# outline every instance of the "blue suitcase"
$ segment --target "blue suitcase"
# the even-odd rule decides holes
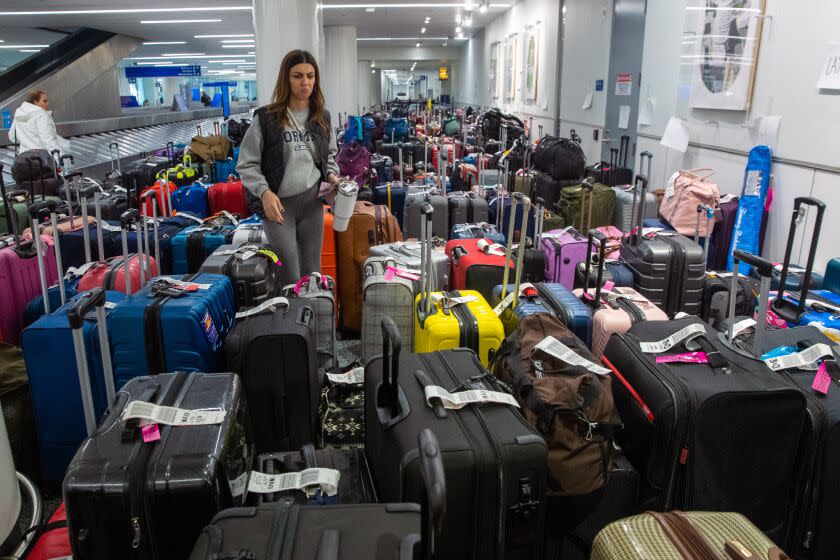
[[[401,230],[403,227],[403,218],[406,195],[406,188],[401,182],[392,182],[384,185],[378,185],[373,188],[373,202],[377,205],[386,205],[397,219]]]
[[[495,226],[491,224],[478,224],[473,223],[469,224],[455,224],[451,228],[449,240],[466,239],[479,239],[484,238],[501,245],[505,245],[505,236],[501,233],[497,231]]]
[[[538,313],[550,313],[559,319],[580,339],[590,346],[592,334],[592,310],[562,284],[556,283],[535,283],[533,291],[528,290],[529,294],[518,298],[516,307],[513,311],[509,308],[502,312],[500,318],[505,328],[506,335],[511,334],[516,328],[523,317]],[[493,291],[493,307],[501,301],[502,285],[497,285]],[[515,285],[508,285],[507,293],[513,292]]]
[[[213,162],[212,167],[212,179],[214,183],[224,182],[228,180],[229,176],[233,175],[234,177],[238,177],[238,173],[236,171],[236,167],[238,159],[238,151],[236,152],[237,158],[230,158]]]
[[[73,340],[67,310],[85,294],[79,294],[51,314],[42,316],[22,332],[22,343],[36,423],[42,477],[48,481],[61,481],[79,445],[87,436],[80,385],[76,363]],[[98,418],[108,406],[104,382],[102,355],[94,313],[90,313],[86,318],[82,331],[94,403],[94,413]],[[108,291],[106,295],[107,302],[116,303],[127,297],[122,293]]]
[[[497,214],[500,204],[502,205],[501,232],[507,239],[510,221],[510,196],[501,197],[502,202],[500,203],[500,197],[496,197],[491,200],[489,204],[489,218],[490,222],[498,224]],[[522,229],[523,213],[523,205],[518,205],[515,212],[514,231],[514,239],[517,240]],[[535,213],[529,210],[527,221],[527,231],[526,236],[533,238],[535,229]]]
[[[200,218],[206,218],[209,214],[209,210],[208,187],[200,182],[197,181],[191,185],[185,186],[178,189],[171,195],[173,208],[178,212],[185,212]]]
[[[236,227],[229,225],[212,227],[205,225],[195,225],[186,227],[173,237],[171,241],[171,274],[189,274],[198,272],[205,259],[222,245],[231,244]]]
[[[632,270],[624,263],[620,261],[606,260],[603,272],[602,282],[612,281],[615,287],[633,287],[634,280]],[[581,262],[576,269],[575,282],[575,288],[583,288],[585,279],[585,262]],[[594,262],[590,270],[590,285],[594,285],[597,280],[597,266]]]
[[[225,338],[234,326],[236,308],[233,285],[227,276],[214,274],[197,274],[173,279],[201,285],[201,289],[185,291],[174,288],[166,289],[166,277],[160,277],[147,284],[144,289],[125,299],[111,313],[108,321],[115,379],[118,388],[135,377],[175,371],[219,372],[224,370],[223,350]]]
[[[801,319],[796,323],[788,322],[789,327],[802,326],[806,326],[816,323],[821,327],[840,331],[840,296],[829,290],[810,290],[807,295],[807,302],[805,308],[805,312]],[[784,299],[792,302],[795,304],[799,304],[799,299],[791,296],[800,294],[799,293],[793,294],[787,292]]]

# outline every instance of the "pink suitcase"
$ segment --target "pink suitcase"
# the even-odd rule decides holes
[[[598,230],[590,230],[588,238],[588,254],[594,245],[593,238],[597,239],[600,246],[599,255],[598,285],[596,287],[594,296],[584,296],[584,292],[591,293],[588,280],[590,276],[590,260],[587,260],[585,275],[587,281],[585,289],[578,289],[573,292],[593,309],[591,352],[600,359],[611,335],[615,333],[626,333],[634,323],[645,321],[670,320],[666,313],[632,288],[608,286],[609,290],[604,290],[601,284],[606,250],[609,243],[609,236]]]
[[[611,225],[596,228],[607,236],[606,259],[611,260],[616,260],[620,258],[620,251],[622,240],[624,234],[618,227]],[[597,252],[599,248],[593,247],[593,252]]]
[[[555,230],[542,234],[542,247],[545,253],[545,260],[546,264],[545,273],[546,282],[561,284],[569,290],[574,288],[576,268],[580,262],[587,260],[588,246],[586,237],[573,228],[568,228],[560,230]]]
[[[0,250],[0,329],[7,343],[19,346],[24,308],[30,300],[41,294],[41,288],[38,263],[34,246],[30,243],[18,242]],[[46,249],[45,269],[48,286],[56,283],[58,278],[53,238],[42,234],[41,238]]]

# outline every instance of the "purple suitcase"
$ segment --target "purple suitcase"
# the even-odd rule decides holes
[[[545,274],[546,282],[561,284],[569,290],[574,289],[575,275],[578,263],[587,261],[587,238],[571,227],[560,230],[555,230],[542,234],[542,244],[546,257],[546,265]]]
[[[739,203],[738,197],[734,197],[734,199],[720,202],[719,211],[715,217],[715,222],[711,238],[711,244],[709,249],[707,265],[707,270],[725,270],[730,249],[733,232],[737,217]],[[763,223],[767,223],[765,218]]]

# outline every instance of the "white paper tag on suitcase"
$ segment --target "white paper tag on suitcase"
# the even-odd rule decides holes
[[[608,375],[611,371],[584,358],[552,336],[548,336],[534,347],[537,350],[541,350],[570,365],[581,366],[594,373],[600,375]]]
[[[431,406],[431,399],[440,397],[445,409],[459,409],[470,404],[487,404],[491,403],[509,405],[519,408],[520,406],[512,395],[500,392],[483,390],[468,390],[451,393],[438,386],[430,385],[425,387],[425,393],[427,405]]]
[[[450,307],[456,305],[462,304],[466,304],[477,301],[479,299],[475,296],[460,296],[458,297],[451,297],[446,299],[446,302],[448,302]]]
[[[203,284],[191,282],[187,282],[183,281],[170,277],[159,277],[157,281],[165,282],[178,287],[187,288],[201,290],[208,290],[211,288],[211,284]]]
[[[248,476],[248,472],[246,471],[234,479],[229,481],[229,486],[231,490],[231,494],[234,498],[240,496],[244,494],[247,486]]]
[[[511,290],[506,296],[505,299],[500,302],[493,310],[496,315],[499,316],[512,304],[514,298],[514,294]],[[533,287],[532,283],[524,283],[520,285],[520,297],[525,290]]]
[[[289,303],[287,298],[283,297],[275,297],[264,302],[258,306],[244,311],[238,312],[235,316],[236,319],[240,319],[261,313],[266,310],[270,309],[273,311],[278,306],[284,306],[288,307]]]
[[[679,172],[675,172],[670,178],[667,183],[665,193],[665,198],[669,198],[674,195],[675,187],[675,183],[680,174]]]
[[[325,468],[310,468],[299,472],[279,474],[269,474],[252,471],[247,490],[254,493],[270,493],[300,490],[312,495],[319,488],[328,496],[336,496],[341,471]]]
[[[749,329],[756,327],[756,321],[752,318],[747,318],[733,325],[733,338],[738,336]]]
[[[121,228],[118,226],[111,224],[110,224],[103,220],[100,225],[100,226],[104,231],[115,232],[120,232]]]
[[[178,212],[177,216],[181,217],[185,217],[193,220],[200,224],[203,224],[203,220],[187,212]]]
[[[229,212],[225,210],[222,210],[222,214],[230,220],[234,226],[238,226],[239,224],[239,220],[233,215]]]
[[[820,307],[835,314],[840,314],[840,307],[825,301],[807,298],[806,297],[805,303],[808,308],[818,310]]]
[[[645,297],[631,289],[625,290],[621,287],[614,287],[613,290],[606,290],[602,289],[602,297],[605,297],[608,301],[617,299],[619,298],[634,302],[645,302],[649,301]]]
[[[327,372],[326,377],[332,382],[338,384],[358,384],[364,382],[364,367],[357,367],[345,373],[336,374]]]
[[[674,316],[674,319],[680,319],[685,318],[690,316],[689,314],[681,311]]]
[[[150,422],[175,426],[189,426],[221,424],[226,416],[226,411],[219,409],[207,409],[189,410],[166,406],[162,406],[142,401],[131,401],[125,408],[121,416],[122,421],[133,419],[145,420]]]
[[[642,353],[661,353],[669,350],[681,342],[685,340],[706,334],[706,330],[703,324],[695,323],[684,328],[663,340],[656,342],[641,342],[640,346]]]
[[[827,356],[834,356],[831,348],[826,344],[821,343],[812,346],[798,353],[775,357],[764,360],[765,364],[773,371],[802,367],[816,362],[819,358]]]

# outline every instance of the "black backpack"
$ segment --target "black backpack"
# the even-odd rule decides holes
[[[12,169],[12,175],[16,183],[21,184],[27,182],[40,180],[55,176],[54,161],[52,157],[48,151],[44,149],[28,150],[17,155],[14,161]]]
[[[540,142],[534,153],[534,168],[549,174],[554,180],[574,180],[583,177],[586,166],[585,155],[578,144],[568,139],[545,136]]]
[[[503,113],[499,108],[493,108],[484,114],[482,118],[482,132],[485,139],[500,140],[500,131],[503,124],[507,126],[508,130],[507,134],[508,146],[515,140],[522,137],[524,130],[524,125],[522,121],[515,116]]]
[[[228,130],[228,136],[231,142],[235,147],[241,144],[242,140],[250,125],[250,121],[243,119],[239,121],[232,119],[227,122]]]

